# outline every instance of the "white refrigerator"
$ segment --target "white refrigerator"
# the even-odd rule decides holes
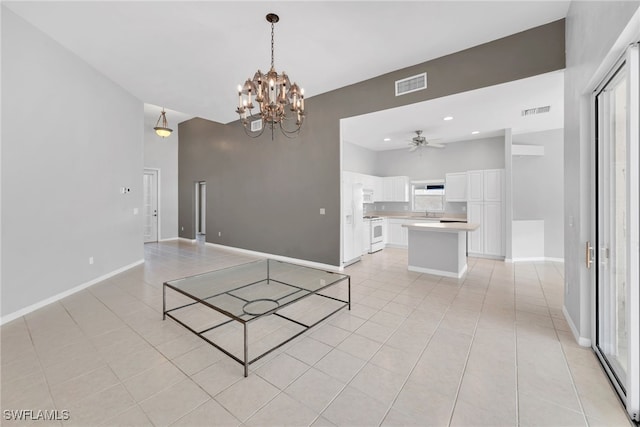
[[[342,261],[344,266],[352,264],[360,260],[363,252],[363,235],[364,231],[363,208],[363,184],[353,183],[348,177],[344,177],[342,185],[342,220],[343,240]]]

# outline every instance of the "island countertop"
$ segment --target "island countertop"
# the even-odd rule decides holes
[[[437,231],[446,232],[469,231],[474,231],[479,228],[480,225],[476,223],[451,223],[425,222],[423,223],[407,224],[403,224],[402,227],[406,227],[408,230],[423,231]]]

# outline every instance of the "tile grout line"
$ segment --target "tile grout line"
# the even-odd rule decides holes
[[[475,338],[480,317],[486,298],[486,294],[488,289],[485,289],[481,308],[475,323],[471,341],[469,344],[469,346],[465,360],[464,366],[459,380],[458,385],[455,396],[448,423],[447,425],[450,426],[454,415],[460,391],[463,381],[464,377]],[[494,261],[489,280],[489,284],[495,267],[495,263]]]
[[[433,338],[433,337],[440,326],[445,317],[447,312],[450,310],[451,304],[449,304],[446,309],[441,316],[433,332],[423,347],[420,351],[416,360],[395,396],[392,400],[379,425],[380,426],[382,425],[396,402],[400,394],[406,385],[420,360]],[[423,298],[423,302],[427,297],[433,290],[433,287],[429,293]],[[417,310],[418,309],[413,309],[412,313]],[[440,278],[436,284],[440,282]]]
[[[519,379],[518,348],[517,305],[516,282],[516,265],[513,266],[512,277],[513,301],[513,314],[514,318],[513,323],[514,347],[514,359],[515,363],[514,370],[515,368],[516,405],[515,409],[516,413],[516,425],[520,427],[520,402]]]
[[[385,341],[384,341],[380,347],[356,372],[344,385],[339,391],[327,404],[322,410],[318,411],[318,413],[314,419],[309,425],[311,425],[317,421],[321,417],[323,413],[336,399],[351,383],[362,370],[369,362],[391,338],[395,332],[397,332],[402,324],[409,317],[407,316],[402,323],[401,323],[395,328],[393,333],[389,335]],[[387,411],[382,418],[381,423],[383,422],[387,414],[388,410]],[[356,330],[350,331],[352,336],[356,332],[359,327]],[[375,400],[378,400],[373,397],[365,393],[369,397]],[[383,310],[381,307],[378,311],[378,313]],[[365,323],[370,320],[365,318]],[[372,321],[374,324],[378,322]],[[411,283],[415,282],[416,278]],[[334,349],[338,349],[335,346]],[[381,289],[380,287],[376,289]],[[346,340],[348,338],[348,337],[344,339]],[[404,382],[403,385],[404,388]],[[394,400],[395,402],[395,397]]]
[[[579,405],[581,413],[585,422],[585,426],[589,426],[588,419],[581,398],[574,380],[574,376],[568,361],[566,353],[559,336],[557,330],[555,326],[552,321],[553,326],[554,334],[558,342],[558,344],[562,353],[564,364],[571,379],[571,384]],[[549,303],[543,286],[542,286],[538,269],[534,263],[534,267],[542,293],[548,308],[549,307]],[[551,314],[549,310],[549,314],[551,318]]]

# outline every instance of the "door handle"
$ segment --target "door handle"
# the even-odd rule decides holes
[[[587,269],[590,269],[592,264],[593,264],[594,248],[591,246],[590,241],[586,241],[585,255],[586,265]]]

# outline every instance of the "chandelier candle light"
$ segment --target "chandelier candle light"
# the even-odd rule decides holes
[[[253,79],[247,79],[244,85],[238,85],[238,107],[236,111],[239,115],[245,132],[252,137],[259,137],[263,132],[267,124],[271,130],[273,140],[273,132],[275,127],[279,128],[285,136],[292,137],[299,133],[304,119],[304,91],[295,83],[291,84],[289,78],[284,71],[280,75],[274,68],[274,24],[280,20],[277,14],[269,13],[265,18],[271,25],[271,67],[268,73],[264,74],[259,70],[255,73]],[[287,105],[295,118],[295,125],[290,124],[293,118],[287,117]],[[253,111],[255,107],[254,102],[258,104],[259,112],[254,115]]]

